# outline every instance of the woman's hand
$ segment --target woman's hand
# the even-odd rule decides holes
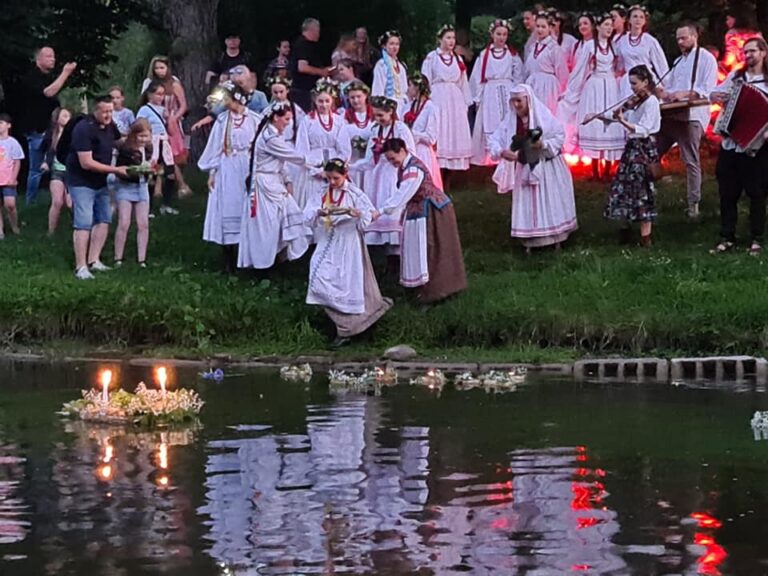
[[[353,209],[350,209],[349,213],[351,217],[356,218],[360,218],[361,214],[361,212],[357,209]]]
[[[40,168],[42,172],[47,172],[50,170],[49,166],[47,162],[43,162]]]
[[[512,162],[517,161],[518,157],[518,153],[509,150],[505,150],[501,152],[501,158]]]

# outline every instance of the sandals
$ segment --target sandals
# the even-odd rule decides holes
[[[710,250],[709,253],[713,255],[722,254],[734,251],[735,246],[734,242],[728,241],[721,241],[715,248]]]
[[[758,256],[761,254],[762,248],[760,244],[756,242],[753,241],[750,245],[750,246],[747,252],[750,256]]]

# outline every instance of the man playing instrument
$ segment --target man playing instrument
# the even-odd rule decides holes
[[[746,150],[741,147],[730,137],[724,137],[718,159],[716,170],[720,196],[721,226],[721,242],[711,251],[716,254],[734,250],[739,198],[744,191],[750,199],[750,228],[751,240],[748,253],[752,255],[760,255],[766,221],[766,195],[768,191],[768,145],[764,143],[758,150]],[[743,48],[745,60],[745,66],[731,73],[726,79],[711,95],[711,101],[721,104],[728,102],[734,84],[740,81],[768,96],[768,43],[758,36],[746,41]],[[763,135],[768,139],[768,131]]]
[[[680,103],[682,108],[671,113],[663,114],[661,129],[657,139],[659,154],[663,156],[677,142],[687,173],[687,185],[688,217],[698,218],[701,195],[702,175],[700,160],[700,143],[710,120],[709,105],[686,106],[695,100],[708,99],[717,82],[717,61],[709,51],[700,47],[698,43],[698,25],[689,22],[678,26],[676,33],[676,40],[682,54],[675,62],[669,76],[660,92],[661,99],[668,103]]]

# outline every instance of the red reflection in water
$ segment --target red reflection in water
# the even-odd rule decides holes
[[[571,567],[572,571],[587,571],[592,569],[592,566],[587,564],[575,564]]]
[[[694,544],[705,547],[705,550],[701,557],[697,559],[698,567],[698,573],[708,576],[720,576],[721,574],[719,567],[724,562],[728,555],[724,548],[716,542],[714,535],[708,533],[698,532],[694,535]],[[697,521],[699,529],[717,530],[722,526],[722,522],[707,513],[701,512],[693,512],[690,517]]]

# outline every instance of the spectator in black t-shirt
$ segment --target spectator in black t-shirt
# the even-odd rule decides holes
[[[320,22],[313,18],[307,18],[302,25],[302,35],[294,44],[292,49],[290,70],[293,81],[291,92],[292,100],[307,112],[311,111],[311,92],[315,85],[318,78],[330,76],[334,69],[325,66],[326,60],[319,45],[320,29]]]
[[[76,264],[76,279],[93,279],[92,271],[105,271],[110,269],[101,262],[100,256],[106,240],[111,219],[110,195],[107,186],[107,174],[114,174],[126,179],[128,169],[124,166],[111,166],[112,158],[116,143],[120,138],[120,132],[112,121],[113,107],[111,97],[107,96],[98,99],[92,115],[84,118],[77,123],[72,131],[71,142],[66,161],[67,184],[73,203],[73,219],[74,231],[73,240]]]
[[[240,65],[251,66],[251,59],[249,54],[241,49],[241,40],[239,34],[231,33],[225,37],[225,50],[215,62],[211,66],[206,75],[206,84],[210,87],[214,86],[220,82],[228,79],[228,73],[230,69]]]
[[[43,138],[45,132],[48,128],[53,111],[60,106],[57,96],[75,70],[77,65],[73,62],[66,63],[57,78],[52,75],[56,63],[54,50],[50,47],[41,47],[35,54],[35,66],[20,79],[17,104],[20,108],[17,112],[19,119],[18,126],[26,138],[28,147],[29,171],[27,180],[26,205],[35,203],[42,174],[41,167],[44,161]]]

